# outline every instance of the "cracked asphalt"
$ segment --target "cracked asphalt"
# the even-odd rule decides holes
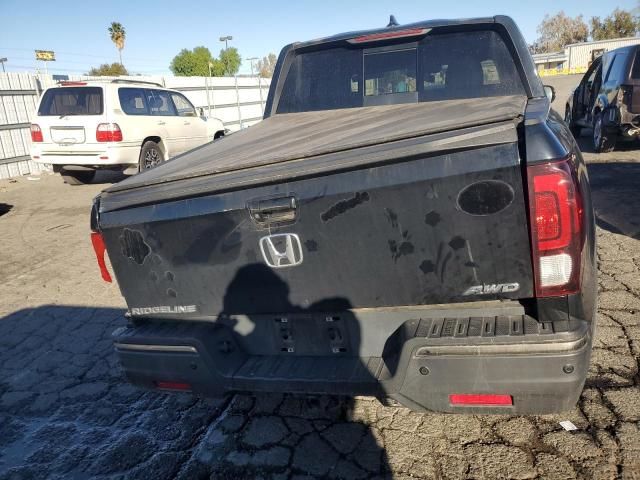
[[[122,322],[124,305],[117,286],[101,282],[87,233],[90,201],[105,185],[67,187],[58,176],[44,175],[37,180],[0,181],[0,479],[86,479],[314,478],[563,479],[640,479],[640,150],[628,148],[602,155],[592,154],[587,130],[580,142],[588,162],[598,223],[599,308],[598,327],[587,384],[577,407],[559,415],[529,416],[476,416],[421,414],[386,406],[371,398],[299,397],[288,395],[237,395],[223,399],[204,399],[185,394],[168,394],[138,390],[122,381],[109,336]],[[560,103],[576,78],[554,78]],[[569,433],[559,425],[563,419],[575,423],[577,430]]]

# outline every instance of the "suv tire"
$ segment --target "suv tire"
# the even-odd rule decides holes
[[[615,147],[617,139],[615,133],[606,131],[604,127],[604,121],[602,112],[600,112],[594,117],[593,130],[593,143],[595,152],[600,153],[605,153],[613,151]]]
[[[165,161],[164,155],[162,151],[157,143],[153,141],[146,141],[143,145],[141,149],[139,160],[139,172],[157,166]]]
[[[573,121],[571,108],[567,104],[565,111],[565,117],[564,119],[570,130],[575,139],[579,138],[583,127],[576,125]]]
[[[62,169],[60,173],[63,179],[66,184],[75,186],[87,184],[92,182],[95,176],[96,172],[95,170],[85,171],[69,171]]]

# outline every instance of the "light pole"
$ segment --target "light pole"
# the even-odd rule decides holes
[[[225,50],[229,49],[228,48],[228,41],[232,40],[234,38],[231,36],[223,36],[218,39],[222,42],[225,42]]]
[[[2,70],[4,74],[5,72],[5,65],[3,64],[9,60],[5,57],[1,58],[0,57],[0,62],[2,65]]]
[[[258,57],[252,57],[250,58],[245,59],[249,61],[250,61],[251,69],[251,77],[255,76],[254,75],[254,66],[253,62],[256,60],[258,60]]]

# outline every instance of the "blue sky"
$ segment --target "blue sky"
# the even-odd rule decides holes
[[[572,16],[582,14],[587,20],[593,15],[606,16],[616,7],[630,9],[638,5],[636,0],[603,1],[599,0],[537,0],[533,1],[503,0],[450,1],[406,0],[399,2],[371,0],[367,2],[342,0],[302,1],[259,0],[203,1],[130,0],[86,1],[0,0],[0,56],[9,58],[7,66],[10,71],[34,70],[34,49],[54,50],[58,61],[49,64],[51,73],[85,73],[90,67],[118,60],[117,51],[108,36],[107,28],[111,21],[118,21],[125,26],[127,33],[126,47],[123,51],[123,62],[130,71],[146,74],[168,74],[169,61],[182,49],[205,44],[216,56],[221,48],[220,35],[232,35],[235,39],[229,44],[238,48],[243,58],[261,57],[271,52],[277,53],[287,43],[353,30],[383,27],[392,12],[401,24],[436,18],[453,18],[505,14],[514,17],[529,43],[536,38],[536,28],[546,13],[555,13],[561,10]],[[241,73],[249,72],[249,62],[243,62]]]

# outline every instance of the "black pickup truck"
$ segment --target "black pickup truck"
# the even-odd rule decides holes
[[[522,36],[511,18],[500,16],[467,20],[438,20],[339,35],[286,46],[279,57],[261,123],[185,154],[106,189],[95,200],[91,218],[93,243],[104,279],[111,280],[104,248],[128,306],[128,325],[113,332],[115,347],[127,379],[143,387],[220,395],[234,390],[377,396],[419,410],[454,412],[540,413],[566,410],[576,403],[586,378],[594,329],[596,290],[594,221],[586,167],[568,127],[551,106]]]

